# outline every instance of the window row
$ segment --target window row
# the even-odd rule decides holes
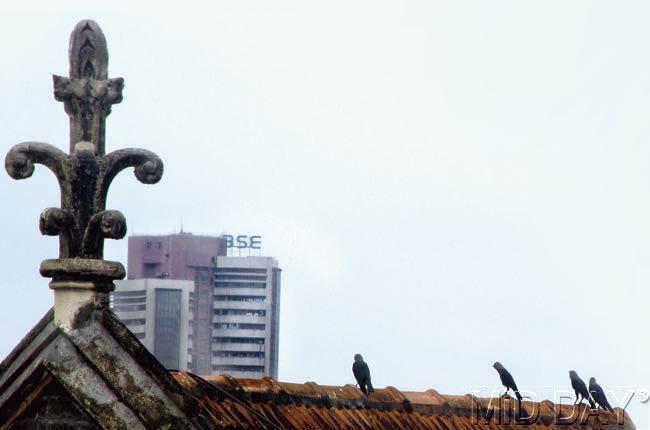
[[[266,289],[266,283],[262,282],[230,282],[216,281],[215,288],[249,288]]]
[[[113,297],[118,298],[123,297],[144,296],[146,295],[146,290],[134,290],[132,291],[115,291],[112,293]]]
[[[260,373],[264,372],[264,366],[240,365],[217,365],[212,367],[212,371],[225,372],[231,371],[246,372],[260,372]]]
[[[217,329],[236,329],[257,330],[265,330],[265,324],[245,323],[213,323],[213,327]]]
[[[126,325],[145,325],[146,321],[145,319],[121,319],[121,322]]]
[[[140,304],[138,305],[129,305],[115,306],[114,305],[113,310],[117,312],[122,312],[137,311],[146,310],[146,304]]]
[[[267,277],[265,276],[254,275],[232,274],[215,274],[215,280],[247,280],[266,281]]]
[[[260,273],[265,274],[267,270],[264,268],[248,268],[228,267],[218,267],[214,269],[216,273]]]
[[[214,309],[213,311],[214,315],[236,315],[257,316],[266,316],[266,310],[241,309]]]
[[[124,298],[114,297],[113,302],[115,304],[125,304],[142,303],[146,301],[146,297],[142,296],[144,297],[128,298]]]
[[[215,301],[227,301],[248,302],[264,302],[267,296],[247,295],[215,295],[214,297]]]
[[[229,343],[252,344],[257,344],[262,345],[266,342],[264,338],[250,337],[212,337],[212,343]]]
[[[256,352],[250,351],[212,351],[212,355],[216,357],[226,357],[249,358],[265,358],[265,351],[254,351]]]

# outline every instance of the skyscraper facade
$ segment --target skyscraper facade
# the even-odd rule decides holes
[[[132,236],[128,238],[128,254],[127,279],[138,279],[157,278],[194,281],[194,289],[190,296],[191,321],[190,326],[190,344],[188,349],[191,350],[190,365],[189,369],[195,373],[203,375],[211,374],[211,349],[213,305],[212,259],[216,256],[225,256],[227,252],[225,239],[218,236],[204,236],[187,233],[155,236]]]
[[[116,280],[116,290],[111,294],[110,307],[135,336],[151,351],[166,368],[170,369],[189,370],[187,356],[190,345],[190,328],[191,314],[189,306],[190,295],[194,288],[193,281],[162,279]]]
[[[276,259],[269,257],[237,257],[219,256],[214,258],[214,315],[212,345],[212,373],[228,373],[234,376],[257,378],[267,375],[277,380],[278,367],[281,270]]]
[[[193,281],[193,286],[189,292],[186,317],[188,321],[187,345],[184,365],[176,368],[186,368],[195,373],[204,375],[226,373],[238,377],[256,377],[269,376],[277,378],[278,370],[281,273],[277,260],[271,257],[253,256],[228,256],[228,247],[235,245],[224,237],[200,236],[184,233],[161,236],[131,236],[128,241],[128,268],[126,285],[135,280],[178,280]],[[118,286],[114,296],[116,300],[129,299]],[[161,299],[171,301],[175,293],[160,293]],[[142,318],[127,314],[124,318],[141,322]],[[157,298],[156,294],[144,296],[148,301]],[[154,325],[163,324],[162,316]],[[135,335],[142,332],[136,327]],[[119,317],[123,318],[122,313],[116,311]]]

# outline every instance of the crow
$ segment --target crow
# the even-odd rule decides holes
[[[495,362],[493,366],[499,374],[502,384],[506,387],[506,391],[503,396],[507,395],[508,392],[511,388],[515,393],[517,398],[521,403],[522,398],[521,394],[520,394],[513,378],[511,374],[505,369],[501,363]]]
[[[613,409],[609,403],[602,388],[596,381],[594,377],[591,377],[589,381],[589,392],[596,403],[602,408],[611,412],[613,412]]]
[[[369,369],[368,365],[364,362],[363,357],[359,354],[355,354],[352,369],[355,378],[362,392],[366,395],[370,393],[375,392],[371,382],[371,378]]]
[[[586,385],[582,379],[578,375],[574,370],[569,371],[569,376],[571,381],[571,385],[575,392],[576,398],[574,405],[584,400],[588,401],[592,409],[596,408],[596,404],[592,400]],[[582,399],[579,399],[581,395]]]

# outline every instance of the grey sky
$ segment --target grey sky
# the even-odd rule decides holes
[[[157,152],[165,161],[165,174],[158,186],[142,186],[129,172],[116,178],[107,208],[123,210],[131,233],[170,233],[182,226],[193,233],[261,233],[264,253],[278,258],[283,268],[280,380],[339,384],[352,383],[351,364],[354,353],[361,352],[370,364],[375,385],[463,394],[475,386],[500,384],[491,364],[498,359],[514,374],[519,387],[569,386],[568,370],[575,369],[585,380],[594,374],[603,386],[649,386],[647,327],[650,270],[650,62],[647,57],[649,2],[545,1],[428,1],[402,2],[177,2],[169,7],[160,2],[66,2],[1,6],[0,141],[4,152],[22,140],[46,141],[67,150],[67,118],[60,103],[53,101],[51,73],[67,75],[67,37],[79,18],[95,18],[106,33],[110,55],[109,75],[125,77],[124,99],[108,119],[107,150],[137,145]],[[58,205],[59,194],[53,175],[39,167],[31,180],[17,182],[0,173],[0,192],[4,197],[0,251],[5,269],[0,284],[0,355],[4,356],[52,304],[53,296],[38,273],[40,260],[57,256],[57,240],[38,234],[37,217],[45,207]],[[107,258],[126,261],[126,241],[107,243]],[[647,425],[648,406],[634,406],[632,417]]]

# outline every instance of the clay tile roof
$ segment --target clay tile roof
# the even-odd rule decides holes
[[[422,392],[403,392],[393,387],[378,389],[368,398],[351,385],[339,386],[325,386],[310,382],[301,384],[278,382],[266,377],[261,379],[236,379],[226,375],[200,377],[186,372],[173,372],[173,376],[204,410],[204,415],[210,417],[213,428],[305,429],[336,430],[374,429],[378,430],[413,429],[501,429],[512,428],[516,401],[506,398],[500,403],[495,399],[476,398],[470,395],[442,395],[433,389]],[[628,415],[621,409],[616,409],[614,414],[603,411],[589,411],[584,405],[574,410],[572,405],[557,406],[550,401],[521,403],[528,416],[537,417],[525,426],[531,430],[572,429],[633,429],[634,425]],[[581,418],[571,425],[560,423],[558,419],[570,417],[573,413]],[[476,411],[485,412],[489,406],[494,412],[490,421]]]
[[[514,428],[517,402],[511,399],[487,399],[464,395],[442,395],[436,391],[406,392],[393,387],[379,388],[368,398],[351,385],[337,386],[320,385],[314,382],[298,383],[277,382],[269,378],[255,379],[238,379],[225,375],[201,377],[183,371],[171,372],[166,370],[109,310],[95,309],[77,320],[74,329],[65,332],[53,323],[53,313],[49,312],[0,365],[0,429],[37,428],[34,419],[49,422],[58,417],[47,401],[52,398],[65,405],[67,428],[81,428],[76,423],[83,422],[86,428],[125,429],[184,429],[363,430],[414,429],[418,430],[497,429]],[[548,401],[537,403],[524,401],[522,405],[526,415],[535,417],[525,427],[531,430],[574,429],[634,429],[631,419],[619,408],[613,414],[603,411],[590,412],[586,406],[556,405]],[[567,425],[560,420],[573,416],[581,417],[572,425]]]

